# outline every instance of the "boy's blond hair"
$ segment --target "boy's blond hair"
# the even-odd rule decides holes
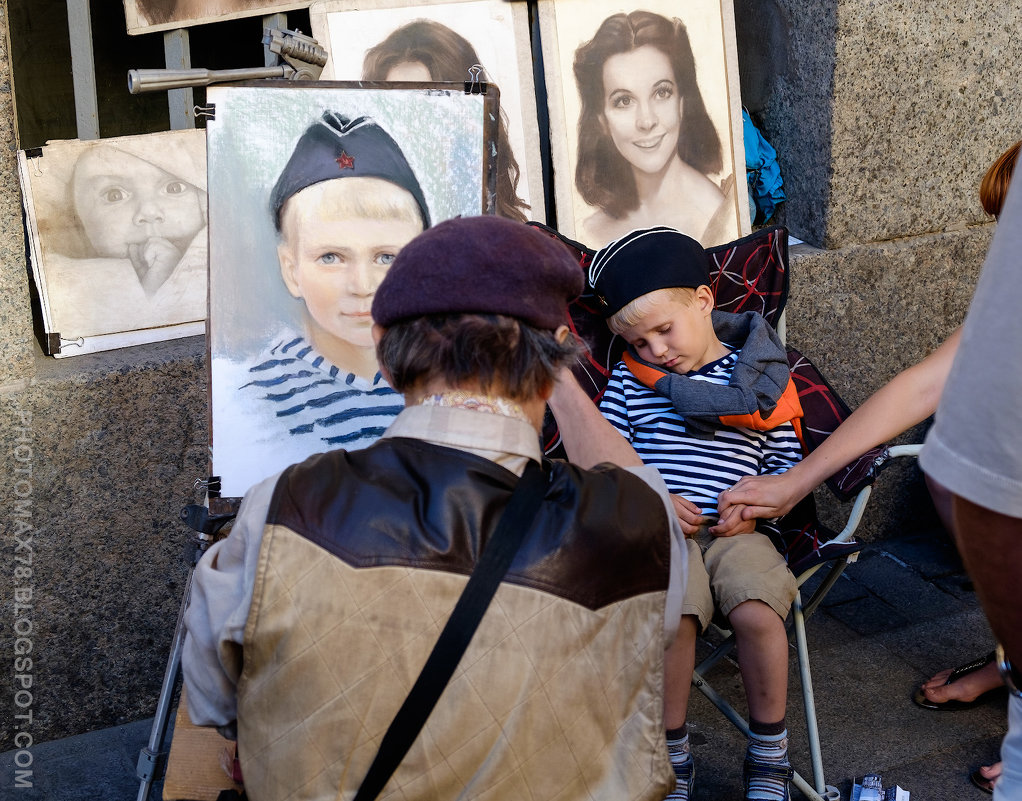
[[[633,300],[618,311],[607,320],[608,326],[613,333],[620,336],[637,324],[650,313],[651,308],[656,304],[663,301],[673,300],[690,306],[694,301],[696,288],[686,287],[670,287],[652,291]]]
[[[423,222],[419,206],[411,193],[396,184],[381,178],[353,176],[332,181],[313,184],[288,198],[281,210],[280,239],[285,243],[292,242],[313,208],[309,203],[297,204],[293,202],[295,198],[308,200],[320,197],[314,208],[317,215],[338,219],[357,218],[381,221],[409,222],[422,226]],[[329,199],[322,197],[329,183],[332,191]],[[335,181],[341,181],[339,185],[334,186]]]

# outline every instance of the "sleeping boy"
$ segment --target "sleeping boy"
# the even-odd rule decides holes
[[[802,458],[796,429],[801,413],[783,346],[766,321],[753,311],[738,315],[715,311],[707,255],[698,242],[672,228],[637,229],[600,250],[590,265],[590,278],[610,328],[630,345],[623,361],[615,367],[600,404],[601,412],[633,446],[644,463],[658,468],[667,485],[688,546],[688,578],[678,636],[665,655],[665,720],[668,749],[677,780],[670,801],[688,801],[695,771],[688,737],[687,710],[697,634],[707,626],[716,608],[727,617],[737,639],[739,665],[748,701],[750,733],[743,767],[746,801],[788,801],[792,771],[787,756],[786,704],[788,643],[783,622],[796,593],[795,579],[769,537],[770,520],[741,520],[741,507],[732,507],[717,518],[717,495],[742,476],[782,473]]]

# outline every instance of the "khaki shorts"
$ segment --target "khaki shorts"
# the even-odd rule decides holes
[[[786,618],[797,591],[796,581],[783,558],[767,536],[758,532],[719,538],[710,535],[705,525],[694,535],[686,540],[688,552],[688,577],[683,604],[683,615],[693,615],[698,618],[701,631],[708,625],[716,607],[726,616],[738,605],[749,600],[759,600],[770,606],[782,619]]]

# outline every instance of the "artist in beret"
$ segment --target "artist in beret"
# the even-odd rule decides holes
[[[362,451],[331,450],[293,466],[249,491],[229,537],[211,547],[195,570],[183,660],[191,719],[236,735],[246,789],[252,801],[321,799],[387,796],[437,801],[494,796],[542,801],[650,801],[663,798],[674,781],[663,733],[664,648],[673,641],[680,617],[685,571],[681,530],[663,481],[607,423],[567,369],[578,353],[567,326],[567,305],[583,288],[582,270],[562,243],[524,224],[497,217],[469,217],[442,222],[404,245],[376,292],[372,307],[379,365],[406,405],[378,442]],[[548,399],[575,464],[544,460],[538,437]],[[436,670],[431,654],[446,624],[460,643],[450,678]],[[495,549],[509,556],[490,599],[479,600],[473,588]],[[414,689],[410,708],[425,709],[425,723],[410,724],[400,711],[414,684],[436,688],[424,701]],[[501,526],[506,511],[525,496],[534,511]],[[455,605],[474,611],[474,623],[463,623]]]

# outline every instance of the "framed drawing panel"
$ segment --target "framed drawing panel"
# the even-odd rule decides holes
[[[493,0],[327,0],[310,6],[312,34],[331,53],[322,77],[340,80],[414,80],[465,82],[476,76],[499,86],[502,124],[498,133],[498,214],[521,220],[545,220],[540,149],[527,4]]]
[[[207,97],[216,114],[207,124],[210,236],[209,335],[211,374],[212,473],[221,477],[221,495],[239,498],[251,485],[310,455],[331,449],[364,447],[379,437],[404,403],[379,375],[372,335],[371,305],[376,288],[402,246],[427,227],[456,216],[492,212],[496,94],[468,94],[435,84],[418,89],[347,83],[266,81],[247,85],[210,87]]]
[[[559,231],[595,249],[636,228],[665,224],[683,231],[708,247],[735,239],[751,230],[745,182],[744,151],[732,0],[646,0],[622,7],[618,0],[538,0],[555,178],[554,194]]]
[[[86,141],[54,141],[31,151],[19,151],[19,169],[25,206],[33,278],[39,295],[44,351],[59,358],[203,333],[206,310],[207,251],[207,207],[205,141],[202,131],[193,130]]]
[[[262,16],[310,6],[309,0],[213,0],[124,0],[127,33],[133,35],[253,16]]]

